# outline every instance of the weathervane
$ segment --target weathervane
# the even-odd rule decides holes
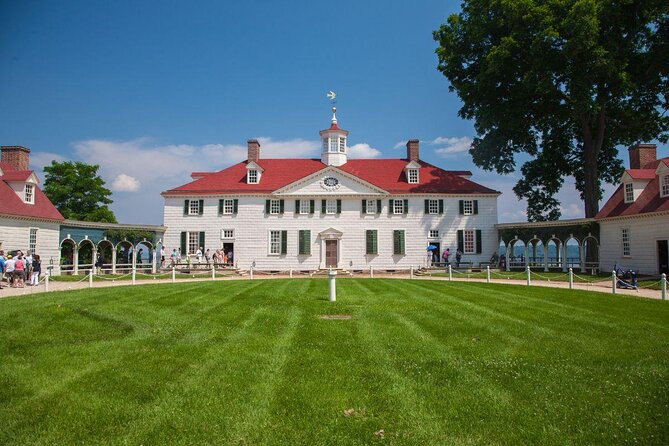
[[[333,116],[332,119],[332,123],[335,124],[337,123],[336,116],[336,99],[337,95],[335,91],[330,90],[326,95],[326,96],[331,102],[333,106],[332,107]]]

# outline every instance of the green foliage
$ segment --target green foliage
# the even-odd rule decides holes
[[[601,182],[616,183],[624,169],[616,147],[654,139],[666,142],[669,129],[669,118],[666,114],[669,97],[669,4],[666,0],[644,0],[613,2],[609,0],[464,0],[460,14],[453,14],[433,35],[437,42],[438,68],[451,82],[450,90],[455,91],[464,103],[459,112],[460,117],[474,120],[477,134],[470,152],[477,166],[505,174],[515,172],[517,156],[526,161],[521,168],[522,177],[513,189],[517,196],[528,200],[528,219],[536,221],[558,219],[560,202],[554,198],[567,176],[573,176],[585,205],[585,217],[594,217],[602,194]]]
[[[0,445],[140,444],[215,445],[463,445],[467,444],[552,445],[668,444],[669,344],[669,305],[661,301],[572,290],[506,285],[387,279],[339,279],[337,303],[327,302],[327,279],[247,280],[100,288],[0,299]],[[323,314],[348,314],[351,320],[322,320]],[[385,439],[373,436],[383,428]]]
[[[599,224],[595,222],[590,223],[550,227],[528,228],[523,227],[499,229],[498,234],[499,238],[507,244],[516,237],[526,243],[536,236],[539,239],[545,244],[554,236],[561,240],[562,242],[566,242],[572,235],[580,241],[583,241],[587,236],[591,235],[599,241]]]
[[[115,244],[126,239],[134,245],[144,240],[146,240],[155,245],[155,232],[148,230],[115,229],[105,229],[104,236]]]
[[[108,207],[113,201],[108,197],[113,193],[105,187],[105,182],[98,174],[99,166],[76,162],[67,161],[63,162],[52,161],[51,165],[44,167],[45,175],[44,192],[51,201],[64,217],[68,219],[109,223],[116,223],[116,219],[113,213]]]

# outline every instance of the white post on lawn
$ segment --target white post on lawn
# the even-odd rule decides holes
[[[569,277],[569,289],[573,289],[573,269],[570,267],[568,271]]]
[[[452,269],[450,264],[448,264],[448,277],[449,281],[452,281]]]
[[[414,277],[414,268],[412,264],[410,267],[410,279],[413,279]]]
[[[48,272],[45,277],[45,292],[49,292],[49,284],[50,276]]]
[[[135,266],[133,266],[132,273],[132,285],[135,285],[136,283],[136,270]]]
[[[215,269],[214,265],[212,265],[212,280],[215,280],[216,276]]]
[[[289,270],[289,277],[292,278],[293,278],[293,272],[292,265]]]
[[[370,278],[373,278],[374,277],[373,272],[373,268],[374,267],[370,266]]]
[[[89,288],[92,288],[93,286],[93,269],[89,270]]]
[[[486,283],[490,283],[490,267],[488,266],[486,266]]]
[[[250,269],[250,279],[253,279],[253,266],[251,266]]]
[[[661,276],[661,289],[662,295],[661,293],[662,299],[664,302],[666,300],[667,284],[667,276],[664,272]]]
[[[336,278],[337,274],[336,270],[334,270],[330,269],[328,273],[329,300],[331,302],[335,302],[336,300]]]
[[[616,294],[616,273],[615,271],[616,270],[612,271],[612,293],[615,294]]]
[[[531,286],[531,272],[530,267],[528,264],[526,267],[526,278],[527,286]]]
[[[175,283],[176,279],[176,275],[175,268],[173,265],[172,270],[172,283]]]

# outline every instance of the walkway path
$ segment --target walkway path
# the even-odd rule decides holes
[[[185,278],[177,279],[177,283],[185,282],[206,281],[254,280],[277,279],[289,278],[289,275],[266,275],[256,274],[253,280],[248,276],[230,276],[213,279],[197,278],[193,279]],[[0,291],[0,298],[4,297],[36,294],[45,292],[45,285],[43,281],[38,287],[8,288],[3,287]],[[52,280],[49,284],[49,291],[69,291],[89,288],[89,282],[85,280],[78,282],[61,282]],[[573,283],[573,289],[578,290],[602,292],[611,294],[611,288],[610,281],[604,281],[587,284]],[[661,292],[657,290],[645,289],[634,290],[618,289],[617,293],[621,295],[627,295],[646,298],[661,299]],[[93,282],[93,288],[115,287],[122,286],[133,286],[130,280],[106,280]],[[568,283],[555,281],[534,280],[531,286],[536,287],[561,288],[568,288]],[[373,277],[378,278],[409,279],[408,274],[385,274],[375,273]],[[497,284],[505,284],[526,285],[526,280],[498,279],[490,282]],[[137,280],[136,285],[142,285],[164,283],[171,283],[171,279]],[[452,278],[453,282],[470,282],[485,283],[486,279],[464,278]],[[448,277],[439,277],[419,276],[413,280],[427,280],[448,281]],[[356,275],[355,278],[369,278],[365,275]],[[346,275],[342,275],[338,278],[347,279]],[[297,276],[304,278],[305,276]]]

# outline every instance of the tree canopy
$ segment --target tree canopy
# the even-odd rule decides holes
[[[463,102],[459,115],[474,122],[477,135],[470,150],[474,163],[484,169],[506,174],[516,171],[518,159],[528,159],[521,166],[521,178],[514,188],[515,195],[528,201],[528,219],[534,221],[560,218],[560,203],[554,196],[562,187],[566,176],[573,176],[585,205],[585,217],[592,217],[597,214],[602,196],[602,182],[615,183],[623,173],[623,163],[618,157],[618,147],[655,139],[666,143],[669,129],[668,105],[669,93],[669,2],[665,0],[464,0],[460,14],[454,14],[433,34],[437,43],[438,69],[449,79],[451,91],[455,91]]]
[[[60,162],[52,161],[51,165],[44,168],[45,173],[44,192],[51,201],[64,217],[68,219],[109,223],[117,223],[116,219],[113,213],[108,207],[113,201],[108,197],[113,193],[105,187],[105,182],[98,174],[99,166],[78,162]]]

